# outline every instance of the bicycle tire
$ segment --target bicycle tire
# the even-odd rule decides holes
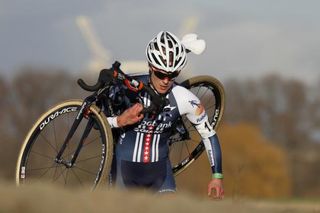
[[[60,164],[55,163],[55,158],[60,146],[63,142],[73,122],[75,117],[80,109],[82,104],[82,100],[69,100],[56,105],[51,108],[38,119],[28,133],[21,147],[16,169],[16,185],[27,184],[31,184],[35,182],[45,182],[45,181],[57,183],[69,187],[76,187],[80,185],[87,187],[91,185],[92,189],[102,185],[106,186],[108,182],[108,176],[111,166],[113,151],[113,139],[111,129],[107,121],[105,116],[98,107],[94,105],[90,106],[90,112],[88,116],[94,119],[95,125],[91,130],[88,137],[85,141],[74,166],[69,168]],[[75,133],[67,147],[63,156],[65,159],[70,158],[78,143],[76,141],[82,133],[82,129],[88,119],[83,118]]]
[[[211,76],[199,76],[188,79],[180,84],[192,92],[199,98],[207,113],[209,121],[213,128],[217,130],[221,122],[223,116],[225,105],[225,94],[223,86],[221,82],[215,78]],[[201,140],[200,136],[192,125],[186,117],[187,116],[182,116],[183,123],[186,127],[189,134],[192,132],[190,140],[186,140],[175,142],[170,146],[170,158],[172,165],[172,170],[175,176],[176,176],[182,172],[188,167],[202,154],[205,149],[204,145]],[[211,103],[213,104],[208,106],[207,103]],[[211,93],[213,97],[209,98]],[[211,106],[213,107],[211,110]]]

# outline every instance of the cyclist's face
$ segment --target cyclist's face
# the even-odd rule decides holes
[[[150,65],[151,77],[151,81],[156,90],[161,94],[163,94],[167,92],[171,87],[176,77],[178,76],[179,72],[180,71],[176,71],[170,74],[166,73],[166,72],[155,68],[151,66]]]

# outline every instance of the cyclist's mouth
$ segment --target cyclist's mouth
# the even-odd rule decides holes
[[[168,88],[168,86],[164,86],[160,85],[160,89],[163,90],[167,90]]]

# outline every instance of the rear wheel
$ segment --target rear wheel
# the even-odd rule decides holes
[[[111,130],[105,117],[95,105],[90,106],[87,116],[83,118],[81,122],[67,146],[62,157],[65,161],[70,161],[75,151],[79,141],[89,120],[93,120],[94,124],[82,147],[74,165],[70,168],[54,161],[82,105],[82,100],[70,100],[57,105],[49,110],[40,117],[29,132],[21,148],[17,164],[16,173],[16,184],[31,184],[37,182],[49,182],[62,185],[67,187],[90,186],[94,188],[102,184],[106,184],[108,178],[106,176],[109,172],[111,166],[113,145]]]
[[[223,86],[220,81],[213,77],[209,76],[199,76],[187,80],[181,83],[180,85],[188,89],[198,97],[205,109],[208,116],[209,121],[212,127],[216,130],[220,124],[224,111],[224,107],[225,95],[224,91]],[[175,136],[170,139],[170,158],[172,165],[174,175],[177,175],[187,168],[189,165],[201,155],[205,148],[203,143],[201,142],[201,138],[199,134],[193,126],[186,117],[187,116],[182,116],[182,125],[187,132],[183,137],[179,136]]]

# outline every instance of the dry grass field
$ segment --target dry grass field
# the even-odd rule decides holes
[[[235,200],[227,197],[222,201],[214,201],[208,198],[201,198],[194,195],[179,192],[174,195],[166,195],[162,196],[141,192],[106,190],[99,190],[92,192],[78,189],[74,190],[68,190],[48,184],[44,184],[29,186],[23,186],[17,187],[11,183],[1,182],[0,187],[1,198],[0,201],[0,212],[20,213],[21,212],[27,213],[42,212],[75,212],[79,213],[86,212],[110,212],[115,213],[128,212],[132,213],[135,212],[139,213],[150,212],[156,213],[181,212],[195,212],[199,213],[206,212],[230,212],[245,213],[264,212],[268,213],[272,212],[291,212],[320,212],[320,203],[301,201],[297,202],[289,201],[259,201],[247,200],[239,198]]]

